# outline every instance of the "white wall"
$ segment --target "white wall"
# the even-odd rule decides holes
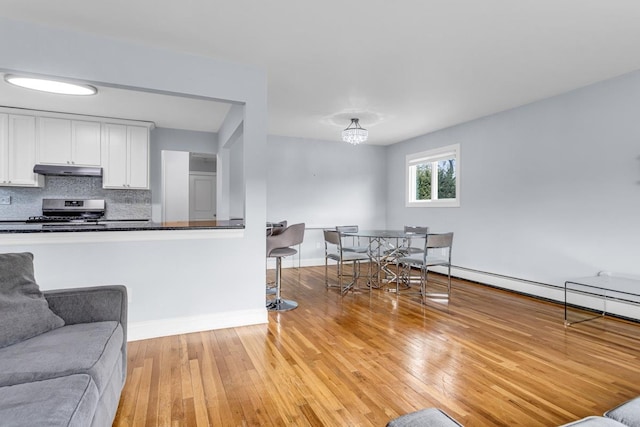
[[[161,233],[168,239],[172,232],[148,232],[148,241],[92,242],[62,242],[51,236],[40,236],[45,242],[26,239],[24,244],[6,242],[20,240],[18,235],[0,243],[0,251],[29,250],[35,253],[37,278],[44,289],[106,283],[122,283],[131,289],[133,297],[129,307],[132,336],[139,338],[191,330],[230,326],[228,319],[234,319],[236,324],[247,324],[267,321],[264,296],[265,273],[264,260],[266,208],[266,170],[263,160],[266,156],[266,75],[264,71],[202,57],[161,50],[82,33],[60,30],[0,18],[0,57],[6,70],[27,72],[127,87],[235,101],[245,105],[243,130],[246,142],[243,158],[245,167],[246,199],[245,230],[232,235],[203,233],[203,239],[150,240]],[[242,268],[242,281],[236,274]]]
[[[243,163],[244,141],[243,135],[241,132],[231,146],[229,150],[229,160],[228,165],[230,170],[228,175],[229,181],[229,218],[245,218],[244,194],[245,182],[245,168]]]
[[[385,147],[366,145],[354,146],[343,142],[296,138],[268,135],[266,162],[268,166],[267,179],[267,217],[269,221],[287,220],[291,224],[301,222],[306,223],[305,240],[301,248],[300,260],[303,265],[324,264],[324,241],[321,229],[344,225],[358,224],[362,229],[384,228],[386,220],[386,176]],[[293,262],[289,258],[287,266]]]
[[[189,174],[189,152],[185,151],[162,150],[161,155],[161,189],[160,196],[161,214],[158,218],[154,215],[153,221],[159,222],[188,221],[189,217],[190,196],[189,191],[190,187]]]
[[[455,231],[453,263],[460,266],[560,286],[569,278],[595,275],[600,269],[639,276],[640,195],[640,71],[572,92],[393,145],[388,148],[387,226],[398,227],[408,223],[429,225],[434,231]],[[406,154],[455,143],[461,144],[461,206],[457,208],[406,208],[404,199]]]
[[[243,105],[232,105],[224,121],[219,130],[218,139],[219,149],[217,159],[216,199],[217,213],[217,220],[229,219],[235,217],[244,217],[244,204],[238,201],[244,199],[244,192],[232,191],[232,184],[235,185],[244,181],[243,167],[234,167],[243,157],[243,128],[245,117],[245,111]],[[232,205],[235,212],[239,206],[239,212],[232,213]]]

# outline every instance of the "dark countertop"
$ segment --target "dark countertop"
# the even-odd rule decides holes
[[[26,223],[18,221],[0,221],[0,233],[33,233],[78,232],[134,231],[175,230],[201,230],[224,229],[244,229],[244,222],[236,220],[218,221],[212,220],[169,222],[162,223],[142,221],[124,221],[108,221],[96,223],[73,223],[69,224],[63,223],[46,224],[38,223]]]

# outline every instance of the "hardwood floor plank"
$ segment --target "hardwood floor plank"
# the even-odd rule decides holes
[[[158,424],[158,417],[159,407],[158,402],[160,389],[159,384],[160,370],[159,361],[163,354],[162,347],[162,340],[154,340],[147,348],[146,353],[149,357],[145,361],[150,365],[149,390],[147,409],[147,413],[145,419],[145,424]]]
[[[150,401],[150,398],[154,391],[151,387],[151,381],[153,364],[153,360],[150,358],[145,358],[144,364],[141,370],[141,375],[138,390],[133,421],[133,426],[143,426],[147,423],[148,417],[148,409]]]
[[[183,387],[181,362],[182,358],[181,354],[183,350],[182,343],[183,341],[180,336],[174,336],[170,337],[160,338],[170,340],[172,353],[169,359],[171,364],[170,384],[168,384],[171,391],[171,416],[172,424],[180,426],[185,425],[186,413],[184,405],[184,398]]]
[[[179,420],[180,426],[191,427],[200,427],[197,423],[196,413],[195,406],[194,397],[190,397],[183,400],[184,414],[184,418],[181,420]]]
[[[180,373],[179,377],[181,382],[182,397],[183,401],[193,398],[193,388],[191,383],[190,368],[190,364],[188,354],[188,340],[193,338],[191,333],[188,335],[179,335],[178,338],[180,342],[179,365]]]
[[[130,366],[128,369],[127,381],[123,389],[117,414],[115,415],[119,426],[128,427],[133,425],[133,419],[135,408],[138,398],[139,386],[142,368],[134,368]]]
[[[283,296],[298,301],[299,309],[282,313],[269,313],[269,324],[187,334],[129,343],[128,377],[114,426],[144,425],[149,426],[382,426],[391,419],[405,413],[435,405],[468,426],[553,426],[600,413],[640,394],[640,324],[607,317],[565,328],[563,324],[563,306],[460,280],[454,280],[451,301],[424,301],[412,295],[365,289],[342,297],[337,290],[324,288],[324,267],[286,269],[283,273]]]
[[[199,364],[197,359],[191,359],[190,366],[191,382],[193,386],[193,396],[196,424],[198,426],[206,426],[210,425],[209,421],[208,414],[201,373]]]
[[[170,337],[164,337],[157,340],[160,344],[160,353],[158,356],[156,369],[158,374],[157,385],[157,422],[155,425],[171,426],[172,393],[171,386],[173,383],[172,378],[172,366],[176,365],[178,348],[175,344],[175,340]],[[147,424],[154,424],[150,419]]]

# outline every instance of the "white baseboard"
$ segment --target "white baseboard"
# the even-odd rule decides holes
[[[134,341],[165,336],[219,329],[268,323],[268,313],[266,308],[257,310],[246,310],[185,317],[178,318],[162,319],[154,321],[134,322],[128,324],[128,341]]]

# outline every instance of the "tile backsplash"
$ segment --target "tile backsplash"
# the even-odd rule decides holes
[[[106,207],[105,218],[110,219],[151,219],[151,190],[124,190],[102,189],[102,177],[69,177],[45,176],[45,186],[41,188],[13,187],[0,187],[0,196],[10,196],[12,204],[6,205],[0,204],[0,220],[23,220],[31,216],[42,215],[42,198],[83,199],[105,199]]]

